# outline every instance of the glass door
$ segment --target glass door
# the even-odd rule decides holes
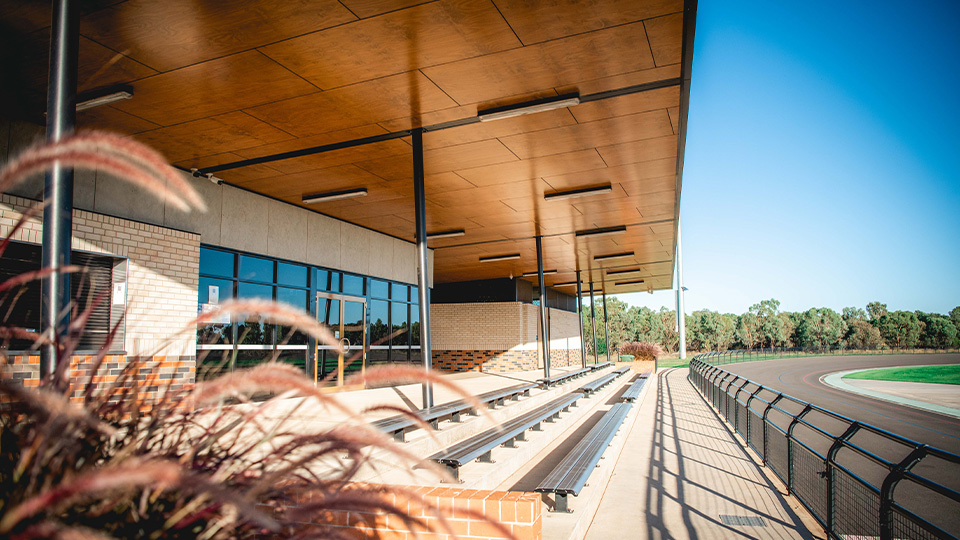
[[[317,321],[326,327],[340,344],[340,350],[327,343],[318,343],[316,354],[316,364],[315,369],[316,381],[343,388],[345,378],[353,373],[365,371],[366,362],[366,302],[365,298],[331,293],[317,292]]]

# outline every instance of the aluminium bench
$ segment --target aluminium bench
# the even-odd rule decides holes
[[[589,368],[595,371],[598,370],[606,368],[612,365],[614,365],[610,362],[601,362],[603,363],[599,363],[588,366],[588,368]]]
[[[456,422],[460,422],[462,413],[475,414],[474,406],[465,400],[458,400],[453,402],[419,410],[413,413],[424,422],[428,423],[435,429],[439,429],[439,421],[446,419]],[[399,442],[405,442],[405,433],[419,429],[420,424],[413,419],[406,415],[396,415],[372,422],[371,424],[383,433],[392,434],[395,440]],[[476,400],[492,409],[499,405],[503,405],[507,399],[518,400],[521,395],[529,396],[531,390],[538,387],[535,383],[518,385],[485,393],[475,397]]]
[[[556,498],[553,512],[570,512],[568,504],[568,496],[577,496],[583,487],[624,420],[632,405],[628,403],[616,403],[599,421],[534,490],[538,493],[554,493]]]
[[[537,380],[541,387],[546,388],[554,384],[562,384],[576,378],[589,374],[592,370],[589,368],[583,368],[578,370],[572,371],[548,378],[542,378]]]
[[[608,374],[593,380],[576,390],[588,396],[612,382],[616,379],[629,371],[630,367],[622,367]]]
[[[636,401],[648,380],[649,371],[640,375],[640,377],[630,385],[626,391],[621,395],[620,400],[621,402],[632,403]]]
[[[471,437],[433,455],[429,459],[444,465],[455,481],[459,481],[459,467],[476,459],[482,462],[492,462],[492,450],[499,446],[514,447],[514,442],[525,440],[525,433],[528,429],[539,431],[541,422],[551,422],[563,412],[576,405],[576,401],[584,396],[577,392],[570,392],[507,422]]]

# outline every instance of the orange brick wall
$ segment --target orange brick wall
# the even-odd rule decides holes
[[[409,501],[405,496],[398,494],[385,495],[387,502],[425,521],[432,532],[418,532],[420,539],[441,540],[452,540],[457,537],[466,540],[502,539],[507,537],[481,515],[499,522],[519,540],[540,540],[542,536],[541,496],[536,493],[422,487],[410,489],[411,491],[439,510],[451,532],[445,529],[441,519],[429,509],[421,509],[419,504]],[[400,519],[381,513],[331,511],[316,515],[310,523],[323,525],[332,529],[332,535],[347,538],[413,540],[415,536]]]

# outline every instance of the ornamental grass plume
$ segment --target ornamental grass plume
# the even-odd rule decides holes
[[[38,539],[194,538],[209,539],[353,537],[328,527],[323,517],[336,510],[386,514],[411,531],[452,533],[441,509],[411,488],[355,482],[362,468],[424,467],[444,474],[435,464],[425,463],[369,424],[363,413],[350,410],[331,394],[323,392],[300,370],[274,360],[187,387],[173,386],[173,380],[151,380],[156,365],[139,357],[130,357],[114,381],[106,384],[99,375],[122,320],[112,327],[86,376],[71,376],[73,354],[96,303],[109,300],[100,296],[81,311],[73,304],[72,322],[65,332],[44,335],[0,322],[0,436],[0,537],[17,540]],[[0,173],[0,192],[58,160],[68,165],[98,167],[147,188],[150,193],[188,208],[203,209],[203,201],[181,177],[158,159],[158,154],[136,142],[108,134],[80,134],[55,144],[34,146]],[[200,315],[194,324],[229,317],[256,316],[272,323],[287,326],[334,347],[338,343],[312,316],[292,307],[258,300],[225,302],[213,312]],[[41,344],[54,344],[57,369],[32,389],[9,376],[11,339],[32,339],[34,352]],[[474,399],[444,379],[416,368],[367,369],[361,382],[366,384],[429,380],[459,392],[465,400]],[[292,416],[307,401],[341,413],[346,420],[339,425],[306,430]],[[7,313],[21,286],[55,272],[83,271],[77,267],[42,270],[0,282],[0,314]],[[42,204],[27,211],[0,246],[0,256],[24,221],[35,218]],[[489,521],[505,538],[513,538],[508,528]],[[154,400],[148,401],[147,385],[160,387]],[[251,402],[252,395],[269,396],[264,402]]]
[[[620,346],[619,350],[620,354],[627,355],[633,355],[635,360],[640,361],[653,361],[664,354],[664,352],[659,344],[648,342],[626,342]]]

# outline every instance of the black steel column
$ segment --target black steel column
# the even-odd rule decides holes
[[[594,364],[598,364],[598,354],[597,331],[596,324],[595,307],[595,303],[593,287],[593,283],[591,281],[590,288],[591,312],[591,316],[593,339],[593,343],[594,357],[595,361]]]
[[[577,308],[578,320],[578,325],[580,333],[582,367],[586,368],[586,357],[585,342],[583,332],[582,307],[581,270],[576,270],[577,290],[577,298],[578,304]]]
[[[602,296],[604,315],[605,344],[605,348],[606,352],[607,362],[610,362],[610,346],[608,328],[608,312],[606,299],[605,288],[602,292]]]
[[[538,274],[540,293],[541,344],[544,360],[544,377],[549,379],[550,375],[550,355],[548,329],[548,322],[547,297],[543,269],[542,242],[542,238],[537,236],[536,241],[538,268]]]
[[[48,81],[46,141],[55,142],[72,133],[75,123],[79,36],[77,9],[72,0],[53,0],[52,5],[52,19]],[[73,169],[56,164],[52,170],[45,175],[42,244],[42,267],[56,269],[70,265],[73,198]],[[53,272],[41,282],[41,333],[50,338],[65,330],[69,320],[70,283],[68,274]],[[41,378],[52,374],[56,370],[57,346],[51,343],[41,347],[40,372]]]
[[[418,299],[419,303],[421,352],[424,369],[428,371],[432,371],[432,354],[430,338],[430,299],[428,279],[428,254],[426,232],[423,154],[422,130],[418,129],[412,132],[415,206],[415,217],[418,269]],[[433,407],[433,392],[432,383],[425,381],[422,385],[422,404],[424,408]]]

